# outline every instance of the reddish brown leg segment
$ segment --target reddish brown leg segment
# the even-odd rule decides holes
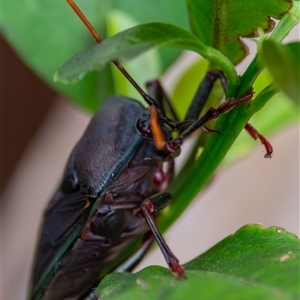
[[[165,207],[169,196],[167,193],[162,193],[154,196],[142,202],[141,207],[140,205],[141,212],[151,230],[153,235],[161,250],[170,269],[180,277],[185,277],[185,273],[184,268],[180,265],[178,260],[172,252],[168,246],[160,233],[157,228],[152,217],[153,214]]]
[[[244,96],[237,99],[232,98],[227,100],[219,105],[216,109],[211,107],[208,110],[202,117],[195,122],[178,136],[177,137],[166,142],[165,145],[166,150],[170,153],[176,152],[179,148],[183,141],[195,131],[204,125],[210,120],[218,118],[220,114],[224,113],[228,111],[237,105],[248,101],[252,98],[253,94],[253,92],[251,91],[245,95]]]
[[[272,158],[273,148],[269,141],[254,128],[251,124],[247,123],[245,127],[245,129],[251,136],[254,140],[255,140],[259,139],[264,146],[266,150],[265,158]]]

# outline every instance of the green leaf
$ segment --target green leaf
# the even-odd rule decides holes
[[[184,1],[176,1],[176,6],[173,0],[161,0],[145,1],[141,4],[141,0],[132,0],[128,1],[112,0],[113,5],[110,9],[121,11],[125,13],[130,16],[139,23],[160,22],[164,22],[173,24],[182,28],[188,29],[188,21],[186,9]],[[161,59],[163,70],[166,70],[178,57],[181,52],[179,49],[169,48],[170,49],[165,48],[157,50]],[[103,1],[107,4],[107,0]],[[122,28],[123,31],[125,28]]]
[[[149,267],[135,274],[112,274],[105,277],[98,287],[98,291],[102,300],[111,299],[199,299],[299,299],[299,272],[300,260],[299,249],[300,243],[297,237],[281,228],[271,227],[266,229],[259,225],[246,225],[232,235],[226,238],[200,256],[185,265],[187,279],[178,279],[166,269],[161,267]]]
[[[291,29],[299,23],[300,19],[300,1],[293,1],[293,6],[282,18],[277,25],[274,30],[270,35],[270,39],[275,42],[281,43],[283,39],[287,36]],[[263,65],[260,61],[261,56],[257,53],[255,57],[251,62],[244,73],[241,77],[240,83],[240,87],[237,94],[234,96],[238,96],[242,95],[249,90],[249,89],[253,84],[255,80],[260,73],[263,69]],[[227,96],[233,96],[231,93]],[[230,87],[230,82],[229,85]]]
[[[159,23],[151,23],[149,24],[135,26],[105,40],[83,53],[79,54],[72,58],[59,68],[55,74],[55,80],[59,80],[65,83],[73,83],[78,81],[87,73],[93,70],[98,70],[111,61],[115,59],[126,60],[131,59],[151,48],[157,45],[174,45],[180,47],[189,47],[196,51],[202,48],[203,53],[207,48],[199,42],[194,36],[187,31],[169,24]]]
[[[234,84],[237,80],[237,75],[235,69],[226,57],[214,49],[206,46],[193,35],[187,31],[174,25],[162,23],[150,23],[133,27],[105,40],[100,44],[97,45],[85,52],[75,56],[58,69],[55,75],[55,80],[59,80],[66,83],[71,83],[76,82],[82,78],[88,72],[99,69],[112,60],[117,59],[124,60],[133,58],[145,51],[156,46],[172,46],[194,51],[206,58],[211,60],[223,68],[229,80]]]
[[[271,18],[280,19],[292,6],[292,1],[286,0],[264,0],[266,1],[256,0],[241,1],[233,0],[199,1],[194,0],[187,0],[191,27],[195,35],[204,43],[215,48],[220,51],[226,56],[235,64],[241,61],[248,53],[248,49],[240,37],[256,37],[258,34],[257,30],[260,28],[269,33],[274,27],[275,23]]]
[[[113,78],[109,66],[99,72],[87,75],[78,85],[70,86],[61,83],[53,82],[53,74],[61,64],[74,55],[90,48],[95,42],[91,35],[69,6],[65,0],[56,1],[46,0],[41,1],[37,0],[24,1],[20,0],[2,2],[2,8],[1,30],[3,35],[26,64],[32,69],[49,85],[60,94],[64,95],[77,104],[91,111],[95,111],[106,97],[115,93]],[[87,1],[81,0],[76,0],[77,4],[97,30],[102,37],[106,37],[106,17],[111,10],[117,10],[127,13],[139,22],[162,21],[170,22],[187,29],[187,17],[185,11],[185,5],[184,1],[177,1],[175,6],[173,0],[155,0],[141,4],[139,0],[124,1],[114,0],[91,0]],[[163,49],[159,53],[164,71],[179,55],[178,49]],[[167,9],[172,6],[172,10]]]
[[[281,45],[270,40],[264,40],[262,44],[262,51],[261,55],[271,75],[274,79],[277,85],[282,89],[284,93],[298,105],[299,105],[300,101],[300,66],[299,61],[300,47],[300,43],[296,42],[285,45]]]

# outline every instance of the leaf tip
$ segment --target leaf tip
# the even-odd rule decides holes
[[[55,82],[57,82],[61,81],[59,75],[59,70],[58,70],[54,73],[53,77],[53,81]]]
[[[59,68],[54,74],[53,77],[53,81],[56,82],[60,82],[64,84],[74,84],[81,80],[84,76],[86,74],[79,75],[81,76],[74,78],[76,77],[67,78],[69,77],[64,76],[60,70]]]

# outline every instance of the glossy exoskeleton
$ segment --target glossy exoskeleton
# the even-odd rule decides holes
[[[171,111],[172,119],[166,117],[165,110],[169,103],[159,83],[155,81],[149,83],[149,89],[153,98],[143,92],[140,92],[148,104],[147,108],[135,100],[119,96],[110,98],[105,101],[93,118],[82,137],[74,148],[68,160],[62,182],[47,207],[42,225],[33,274],[30,299],[56,300],[67,299],[84,299],[106,273],[110,272],[120,254],[135,237],[144,236],[144,241],[139,251],[124,268],[131,269],[146,252],[155,238],[171,270],[179,276],[184,276],[184,270],[164,241],[157,228],[153,216],[171,202],[171,195],[163,192],[173,177],[174,159],[180,152],[180,146],[189,135],[201,127],[209,131],[204,125],[208,121],[217,117],[238,104],[251,100],[252,92],[238,99],[230,99],[224,102],[215,109],[211,107],[199,120],[198,117],[215,80],[219,78],[226,89],[226,80],[220,71],[209,72],[199,87],[184,121],[179,122],[175,113]],[[68,0],[77,13],[81,13],[72,0]],[[254,136],[258,134],[252,126],[248,130]],[[174,131],[180,132],[176,138],[171,137]],[[270,152],[269,144],[264,140],[269,156]],[[124,70],[117,61],[113,61],[117,66]],[[125,70],[126,78],[132,79]]]

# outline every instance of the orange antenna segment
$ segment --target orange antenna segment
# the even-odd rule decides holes
[[[151,116],[150,121],[150,125],[153,133],[155,145],[156,145],[157,149],[162,150],[164,149],[164,145],[165,139],[161,128],[159,124],[159,119],[157,109],[157,107],[153,105],[151,105],[150,108],[150,112]]]
[[[78,16],[81,19],[84,24],[88,29],[93,36],[97,42],[98,43],[100,43],[102,41],[98,34],[94,28],[79,8],[73,1],[74,0],[66,0],[71,7]]]

